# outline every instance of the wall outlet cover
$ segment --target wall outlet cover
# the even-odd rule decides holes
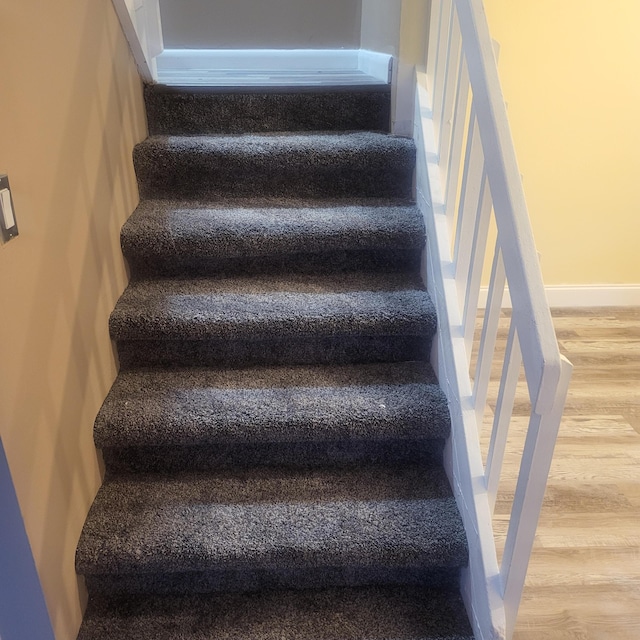
[[[8,177],[7,175],[0,175],[0,229],[2,233],[2,237],[5,242],[10,240],[18,235],[18,230],[13,202]]]

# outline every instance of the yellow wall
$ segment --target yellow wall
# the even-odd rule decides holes
[[[593,0],[484,0],[492,36],[500,43],[500,73],[538,249],[542,255],[543,273],[547,284],[618,284],[640,283],[640,102],[640,2],[636,0],[611,0],[605,3]]]
[[[0,24],[0,58],[3,70],[0,91],[0,173],[9,173],[20,236],[0,248],[0,431],[57,640],[75,639],[81,616],[81,599],[74,569],[75,547],[85,515],[101,480],[92,434],[92,422],[115,375],[114,357],[108,334],[107,318],[127,280],[119,246],[119,228],[136,204],[138,195],[131,160],[132,146],[146,134],[140,81],[110,0],[33,0],[3,3]]]

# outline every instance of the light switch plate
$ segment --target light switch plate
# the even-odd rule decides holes
[[[2,239],[6,242],[12,239],[18,235],[18,230],[15,215],[15,211],[11,194],[8,177],[7,175],[0,175],[0,229],[2,233]]]

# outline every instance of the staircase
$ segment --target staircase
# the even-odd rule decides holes
[[[428,362],[437,319],[419,274],[425,237],[422,216],[411,200],[415,152],[413,141],[388,135],[390,93],[386,86],[231,92],[146,87],[150,135],[133,153],[142,202],[122,230],[122,245],[132,279],[111,316],[110,331],[118,350],[121,370],[95,422],[95,440],[105,459],[106,477],[86,521],[77,550],[76,567],[91,595],[78,640],[340,639],[469,640],[473,637],[459,593],[459,570],[467,564],[467,546],[462,523],[442,465],[443,446],[450,428],[447,404]]]

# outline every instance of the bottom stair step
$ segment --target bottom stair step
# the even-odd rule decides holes
[[[367,588],[302,591],[272,591],[260,593],[189,596],[146,596],[118,598],[92,598],[77,640],[366,640],[474,640],[460,595],[456,591],[417,588]]]
[[[122,476],[107,481],[100,490],[87,519],[76,555],[76,567],[92,593],[175,593],[258,590],[272,588],[325,588],[385,584],[409,584],[427,586],[448,586],[457,583],[459,569],[467,564],[467,547],[462,523],[443,469],[377,467],[350,469],[260,469],[212,474],[178,474],[167,479],[151,475]]]

